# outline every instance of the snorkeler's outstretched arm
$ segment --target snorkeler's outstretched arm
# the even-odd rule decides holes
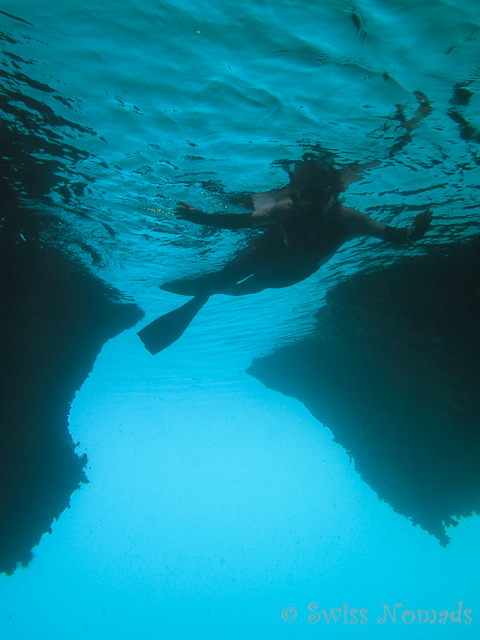
[[[391,227],[371,218],[359,211],[342,206],[340,215],[343,227],[351,234],[357,236],[361,236],[374,237],[385,241],[397,246],[412,244],[423,237],[430,226],[432,217],[432,212],[428,211],[417,214],[411,227]]]
[[[192,206],[187,203],[182,202],[178,202],[175,211],[177,219],[185,220],[196,224],[210,226],[221,229],[233,230],[249,228],[253,227],[252,213],[237,214],[227,213],[218,213],[208,214],[199,209]]]
[[[385,225],[384,240],[398,246],[415,243],[418,240],[422,239],[430,226],[433,215],[429,209],[428,211],[417,214],[411,227],[407,228],[398,228]]]

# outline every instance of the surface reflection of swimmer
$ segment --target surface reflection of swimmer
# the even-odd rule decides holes
[[[348,170],[338,170],[311,160],[305,160],[297,163],[286,187],[254,196],[252,211],[241,214],[222,213],[208,214],[186,203],[179,202],[176,211],[177,217],[193,223],[231,230],[265,227],[265,231],[231,261],[218,271],[198,277],[172,281],[161,286],[162,290],[194,297],[188,303],[158,319],[140,331],[139,335],[150,353],[157,353],[171,344],[179,337],[210,296],[215,294],[244,295],[259,292],[267,288],[288,287],[307,278],[332,256],[342,244],[354,237],[364,236],[377,238],[398,246],[409,245],[422,238],[429,227],[432,215],[430,211],[417,214],[411,227],[401,228],[390,227],[354,209],[343,206],[337,197],[352,182],[359,179],[361,170],[379,164],[375,163]]]

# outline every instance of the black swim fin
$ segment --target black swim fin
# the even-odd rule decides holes
[[[153,356],[173,344],[182,335],[196,315],[208,300],[209,295],[198,295],[182,306],[158,318],[138,332],[138,335],[147,349]]]

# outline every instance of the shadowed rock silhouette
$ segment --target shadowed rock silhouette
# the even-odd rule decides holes
[[[316,329],[311,337],[254,361],[248,372],[270,387],[302,401],[312,414],[333,432],[335,440],[348,451],[363,479],[396,511],[435,536],[444,547],[450,541],[445,528],[457,524],[458,518],[480,513],[480,409],[478,398],[480,383],[480,235],[469,243],[427,247],[427,255],[413,257],[378,271],[353,276],[330,291],[317,316]]]

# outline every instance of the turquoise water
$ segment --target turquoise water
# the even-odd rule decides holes
[[[16,131],[21,144],[1,150],[10,182],[26,204],[58,219],[57,236],[44,239],[58,244],[146,311],[146,322],[179,305],[178,297],[158,290],[161,282],[218,266],[248,240],[248,232],[210,232],[175,220],[170,214],[177,198],[214,212],[223,210],[233,194],[271,189],[287,182],[283,166],[308,152],[335,159],[336,165],[380,161],[346,191],[345,202],[389,224],[405,225],[419,209],[431,207],[436,223],[424,245],[467,239],[478,231],[480,111],[480,8],[477,2],[242,2],[69,2],[4,0],[0,8],[2,118]],[[300,403],[268,390],[244,372],[254,358],[307,334],[327,289],[357,271],[409,257],[372,240],[356,240],[344,246],[323,270],[297,286],[238,299],[219,297],[210,301],[180,341],[154,359],[145,351],[132,329],[106,345],[71,408],[70,429],[88,455],[90,484],[74,494],[71,506],[42,540],[29,567],[1,580],[0,630],[2,638],[101,638],[128,640],[151,638],[479,638],[478,550],[479,518],[468,518],[448,534],[453,538],[448,548],[392,511],[358,476],[346,453]],[[472,624],[409,624],[400,618],[380,624],[383,606],[452,612],[461,600],[472,612]],[[367,624],[313,623],[311,602],[321,609],[366,609]],[[421,118],[416,117],[421,94],[430,105]],[[298,611],[295,621],[281,618],[286,606]]]

